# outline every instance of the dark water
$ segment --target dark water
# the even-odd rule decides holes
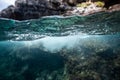
[[[19,21],[7,19],[0,19],[0,80],[120,80],[119,73],[120,75],[120,12],[114,12],[110,13],[101,13],[82,17],[80,16],[72,16],[68,17],[56,16],[42,17],[44,18],[23,21]]]

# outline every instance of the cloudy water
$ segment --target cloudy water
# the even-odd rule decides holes
[[[38,19],[34,19],[22,21],[18,21],[14,20],[1,18],[0,21],[0,80],[120,80],[119,73],[120,75],[120,12],[113,12],[111,13],[102,13],[81,17],[83,16],[71,16],[67,17],[59,16],[53,16],[43,17]]]

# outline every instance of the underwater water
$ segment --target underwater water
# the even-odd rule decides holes
[[[105,12],[87,16],[71,16],[67,17],[59,16],[51,16],[43,17],[39,19],[34,19],[22,21],[1,18],[0,21],[0,80],[120,80],[120,25],[120,12],[118,11],[119,12],[105,13]]]

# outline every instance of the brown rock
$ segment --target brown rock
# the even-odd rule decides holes
[[[108,7],[110,8],[106,11],[111,12],[116,11],[120,11],[120,4],[115,4],[115,5]]]

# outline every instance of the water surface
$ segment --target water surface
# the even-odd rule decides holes
[[[0,21],[0,80],[120,80],[119,73],[120,75],[120,19],[120,12],[105,13],[103,12],[104,13],[93,14],[95,15],[83,16],[71,16],[67,17],[59,16],[53,16],[43,17],[39,19],[35,19],[22,21],[18,21],[9,19],[5,19],[1,18]]]

